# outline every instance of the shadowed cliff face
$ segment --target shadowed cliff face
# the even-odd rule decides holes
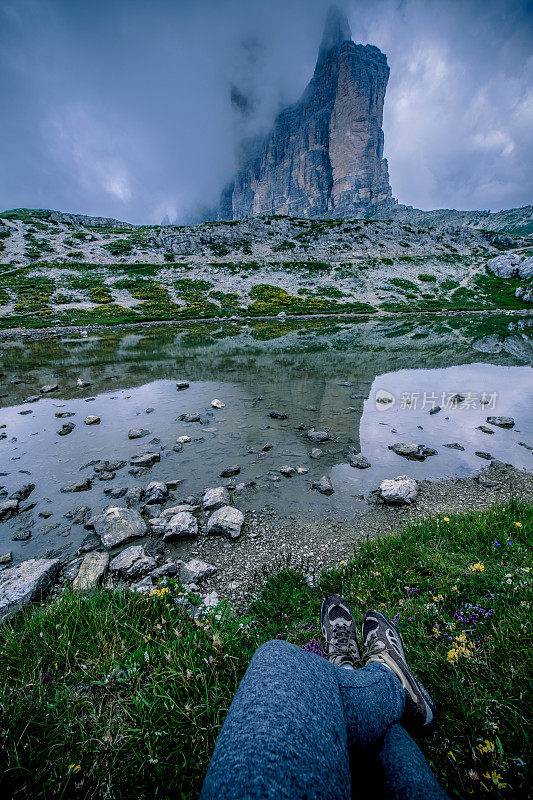
[[[283,110],[276,119],[272,131],[265,140],[256,143],[255,153],[250,147],[246,147],[246,157],[241,157],[236,178],[223,192],[219,215],[221,219],[239,219],[262,214],[277,214],[303,217],[354,216],[391,200],[387,163],[383,157],[383,136],[382,125],[384,97],[389,74],[386,57],[377,47],[353,44],[347,19],[337,8],[330,8],[314,74],[299,102]]]

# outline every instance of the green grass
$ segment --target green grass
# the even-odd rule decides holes
[[[433,735],[418,742],[444,787],[453,796],[527,798],[533,782],[530,759],[531,743],[533,648],[532,614],[533,506],[511,501],[508,505],[462,515],[448,514],[408,526],[399,533],[362,544],[347,563],[323,572],[317,586],[311,589],[297,567],[286,564],[259,582],[260,594],[246,616],[234,619],[227,609],[218,623],[213,617],[193,624],[173,602],[181,587],[170,584],[168,592],[150,597],[100,590],[83,597],[66,592],[40,607],[26,611],[0,629],[1,762],[5,795],[17,798],[165,798],[196,798],[216,737],[237,686],[257,645],[278,636],[299,645],[319,635],[318,616],[322,596],[334,590],[345,594],[357,615],[373,606],[398,619],[410,663],[441,704],[441,719]]]

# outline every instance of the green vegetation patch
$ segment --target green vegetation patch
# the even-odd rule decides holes
[[[435,282],[437,281],[437,277],[435,275],[426,273],[421,273],[417,276],[419,280],[425,282]]]
[[[114,256],[125,256],[129,255],[133,251],[133,247],[130,241],[126,239],[118,239],[114,241],[106,244],[101,247],[106,250]]]
[[[43,606],[27,610],[0,628],[0,681],[3,709],[1,760],[6,797],[197,798],[217,736],[236,689],[257,645],[277,637],[299,645],[320,639],[319,610],[323,595],[338,591],[346,597],[358,619],[367,608],[378,608],[396,620],[402,633],[409,663],[437,699],[442,713],[433,735],[418,742],[441,784],[453,796],[526,798],[532,784],[531,745],[533,638],[531,607],[533,602],[533,506],[513,501],[483,512],[441,515],[406,527],[402,532],[359,545],[352,560],[323,572],[316,587],[310,587],[298,569],[289,565],[265,579],[258,597],[247,615],[235,618],[220,606],[221,619],[190,620],[174,602],[184,589],[170,580],[149,595],[100,589],[88,594],[62,593]]]

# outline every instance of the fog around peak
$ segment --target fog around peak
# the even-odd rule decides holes
[[[0,0],[0,94],[3,114],[0,129],[0,208],[41,207],[120,218],[136,222],[160,222],[165,215],[172,220],[187,220],[201,207],[216,205],[221,188],[232,175],[237,138],[267,131],[277,111],[300,96],[314,71],[329,2],[320,0],[272,0],[267,4],[254,0],[198,0],[196,4],[167,0],[94,0],[89,5],[65,0]],[[393,194],[399,201],[425,209],[442,207],[499,209],[533,203],[533,64],[532,5],[518,0],[449,0],[445,3],[434,0],[355,0],[344,3],[354,42],[377,45],[387,56],[391,72],[385,103],[384,133]]]

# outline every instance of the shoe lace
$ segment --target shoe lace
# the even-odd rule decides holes
[[[352,664],[355,668],[360,667],[364,665],[363,658],[355,656],[355,653],[359,653],[359,649],[357,639],[347,628],[339,628],[333,632],[331,640],[327,643],[330,647],[328,654],[328,658],[339,656],[348,656]],[[350,644],[354,645],[353,649],[350,649]]]

